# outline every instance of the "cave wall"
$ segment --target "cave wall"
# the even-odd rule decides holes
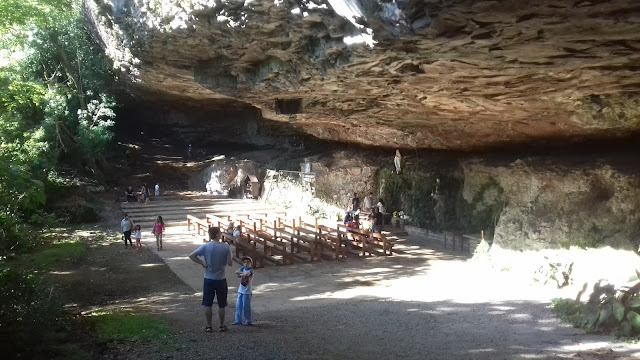
[[[632,160],[578,158],[518,157],[501,156],[480,158],[467,156],[445,159],[423,154],[419,158],[407,157],[404,174],[398,175],[389,172],[389,164],[393,156],[351,151],[326,154],[310,159],[313,169],[316,173],[315,194],[300,192],[293,200],[288,198],[295,186],[290,184],[270,193],[265,200],[273,204],[299,208],[308,213],[327,213],[333,218],[335,209],[319,211],[318,199],[342,210],[349,204],[353,192],[358,192],[361,199],[372,190],[376,199],[383,197],[389,211],[404,211],[414,224],[436,231],[449,230],[478,233],[482,230],[493,243],[505,249],[520,250],[535,250],[576,246],[583,248],[609,246],[620,249],[637,250],[640,243],[640,173]],[[381,187],[382,179],[386,179],[386,188],[397,193],[391,194]],[[442,180],[436,189],[436,179]],[[441,197],[431,195],[435,190]]]
[[[117,132],[124,135],[144,133],[148,136],[160,137],[172,143],[182,143],[186,149],[187,144],[191,144],[195,147],[215,147],[217,143],[227,145],[269,147],[275,146],[285,148],[300,148],[306,144],[314,144],[314,139],[289,123],[271,121],[262,117],[260,109],[242,104],[223,106],[219,104],[212,104],[208,106],[200,104],[192,104],[145,102],[137,102],[127,103],[120,112]]]
[[[497,164],[483,160],[473,160],[460,162],[464,172],[463,198],[477,209],[498,202],[504,202],[504,207],[499,216],[493,241],[504,248],[521,250],[565,247],[573,245],[584,247],[610,246],[617,248],[637,250],[640,240],[640,174],[633,163],[618,165],[598,161],[569,165],[560,162],[532,158]],[[486,192],[481,200],[476,196],[486,184],[498,184],[492,187],[500,191]]]

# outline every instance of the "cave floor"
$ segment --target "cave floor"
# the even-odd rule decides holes
[[[552,298],[567,295],[549,287],[535,286],[505,273],[488,271],[477,263],[433,244],[425,244],[406,237],[399,249],[403,252],[390,257],[372,257],[268,267],[256,270],[252,303],[254,326],[230,326],[226,333],[205,333],[201,295],[202,269],[187,258],[188,254],[200,244],[198,239],[186,234],[183,227],[168,227],[163,251],[157,252],[150,234],[143,233],[144,249],[140,252],[124,248],[119,240],[92,247],[83,263],[69,265],[74,269],[61,269],[53,276],[77,312],[104,310],[128,310],[156,314],[168,320],[177,335],[169,339],[146,345],[121,342],[107,344],[99,357],[111,359],[202,359],[206,358],[291,359],[367,359],[378,358],[401,359],[597,359],[637,358],[640,352],[639,346],[613,341],[608,336],[590,335],[564,324],[554,317],[549,307]],[[120,238],[114,230],[120,219],[118,204],[105,203],[101,225],[90,229],[110,232],[113,238]],[[235,263],[227,269],[229,292],[226,324],[233,323],[237,283],[233,273],[241,265]]]

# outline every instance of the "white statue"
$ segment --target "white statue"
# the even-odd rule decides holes
[[[394,159],[394,163],[397,175],[401,173],[401,156],[399,150],[396,150],[396,154]]]

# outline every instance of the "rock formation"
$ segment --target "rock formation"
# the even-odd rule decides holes
[[[541,140],[560,142],[627,135],[640,130],[639,78],[636,74],[640,58],[640,2],[633,0],[507,0],[503,1],[447,0],[190,0],[85,0],[87,17],[130,92],[148,99],[223,109],[258,107],[264,117],[277,121],[288,121],[289,116],[276,114],[300,111],[295,120],[299,130],[321,139],[398,148],[423,148],[473,150],[513,143],[529,143]]]
[[[521,250],[575,246],[586,247],[612,246],[616,248],[637,249],[640,229],[640,176],[634,172],[629,172],[629,164],[599,163],[593,163],[587,166],[543,162],[538,159],[527,159],[497,164],[479,160],[462,162],[465,182],[462,194],[464,199],[479,211],[498,202],[504,205],[496,218],[494,243],[506,248]]]

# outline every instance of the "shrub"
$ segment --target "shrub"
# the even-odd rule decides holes
[[[594,285],[594,289],[586,304],[568,299],[555,299],[551,307],[561,319],[583,329],[588,332],[612,332],[616,335],[626,337],[640,334],[640,281],[631,287],[616,290],[612,284],[603,285],[599,282]]]
[[[17,271],[5,267],[0,272],[0,319],[0,346],[3,350],[3,356],[10,358],[21,356],[25,358],[36,358],[43,357],[56,342],[56,332],[66,327],[68,320],[63,308],[63,302],[59,293],[42,279],[31,274]]]
[[[94,206],[84,199],[77,197],[72,197],[54,205],[53,210],[57,218],[64,223],[88,223],[98,221],[98,215]]]

